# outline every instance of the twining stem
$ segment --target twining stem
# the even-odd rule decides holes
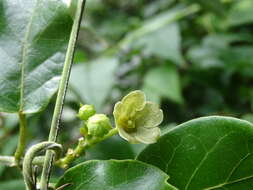
[[[23,175],[26,187],[26,190],[36,190],[36,182],[37,178],[36,173],[34,173],[33,161],[36,155],[41,152],[47,150],[53,150],[58,158],[59,158],[60,155],[62,150],[62,146],[61,145],[54,142],[50,142],[46,141],[47,142],[43,142],[36,144],[29,148],[24,158],[23,165]]]
[[[20,161],[22,157],[24,154],[26,143],[26,128],[27,124],[25,115],[21,112],[19,112],[19,126],[20,124],[19,129],[19,140],[18,145],[16,151],[14,155],[16,164],[19,168],[20,166]]]
[[[106,135],[101,138],[88,139],[80,138],[79,141],[78,146],[73,150],[68,151],[65,157],[57,161],[55,164],[56,165],[62,168],[67,168],[71,162],[72,163],[76,158],[80,157],[80,155],[84,154],[87,149],[106,139],[107,139],[117,134],[118,132],[117,128],[115,128],[111,130]]]
[[[81,22],[85,4],[85,0],[78,0],[78,3],[73,25],[70,37],[64,65],[60,83],[55,107],[52,121],[50,130],[49,139],[47,140],[55,142],[57,138],[58,131],[59,125],[59,121],[61,117],[62,110],[69,79],[70,73],[71,68],[73,60],[75,48]],[[52,152],[48,151],[47,151],[44,163],[43,168],[41,179],[41,190],[47,190],[48,183],[51,167],[53,156]]]

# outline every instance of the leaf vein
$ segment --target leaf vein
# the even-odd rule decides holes
[[[196,168],[193,172],[187,183],[186,182],[185,190],[188,190],[189,186],[191,182],[195,176],[199,169],[208,157],[210,153],[212,153],[215,149],[219,143],[232,133],[233,132],[229,133],[220,138],[213,146],[208,152],[207,151],[205,155],[202,159]]]

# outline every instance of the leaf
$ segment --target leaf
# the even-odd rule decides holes
[[[228,22],[229,26],[230,26],[234,27],[243,25],[248,24],[252,24],[253,22],[253,17],[252,13],[253,9],[253,4],[252,0],[241,0],[237,2],[236,2],[230,11],[228,15]]]
[[[90,149],[88,149],[85,157],[87,160],[96,159],[104,160],[109,159],[120,159],[118,160],[125,159],[133,159],[135,156],[131,146],[128,142],[117,136],[114,136],[98,144]]]
[[[146,54],[147,53],[153,55],[155,55],[162,58],[170,60],[179,65],[184,64],[184,61],[181,52],[181,37],[178,24],[174,23],[169,25],[168,25],[156,31],[141,37],[134,42],[134,45],[138,47],[142,47]]]
[[[223,53],[221,56],[222,56],[222,58],[226,64],[227,70],[229,70],[240,73],[241,75],[246,77],[249,78],[253,77],[253,75],[250,71],[253,65],[253,58],[252,51],[253,53],[253,48],[252,46],[248,46],[244,45],[246,46],[242,46],[231,48],[231,49],[224,52]]]
[[[234,43],[252,43],[252,36],[245,33],[239,34],[226,34],[210,35],[204,38],[203,43],[199,46],[194,46],[188,51],[187,56],[193,64],[195,66],[199,69],[199,68],[208,70],[215,68],[226,68],[226,71],[231,70],[244,73],[251,73],[246,71],[253,66],[252,59],[248,59],[252,56],[252,47],[250,46],[242,45],[233,47],[229,46]]]
[[[148,99],[151,98],[151,100],[157,102],[159,96],[160,97],[164,97],[169,99],[170,100],[180,104],[183,103],[183,99],[182,95],[180,82],[179,79],[179,75],[177,69],[174,65],[170,64],[166,64],[153,69],[149,71],[146,75],[144,79],[144,83],[143,90],[147,95]]]
[[[138,161],[130,160],[121,161],[113,160],[107,161],[91,161],[85,162],[74,167],[66,171],[64,175],[60,179],[56,186],[59,187],[65,184],[71,184],[63,190],[124,190],[175,190],[177,189],[171,186],[172,185],[167,184],[166,180],[168,177],[167,175],[158,169],[152,166]]]
[[[253,123],[253,114],[251,113],[250,113],[243,115],[242,118],[243,119],[252,123]]]
[[[192,120],[182,124],[165,134],[161,138],[156,144],[148,146],[138,157],[138,159],[147,163],[155,165],[167,173],[171,178],[167,181],[181,190],[212,190],[216,189],[237,190],[251,190],[253,186],[253,125],[249,122],[229,117],[210,116]]]
[[[1,190],[8,190],[12,189],[19,190],[24,190],[25,188],[24,181],[22,180],[11,180],[13,181],[1,182],[0,184]]]
[[[151,2],[144,7],[144,11],[143,12],[145,13],[143,13],[145,17],[148,17],[153,16],[153,15],[161,10],[162,10],[168,7],[176,1],[174,0],[159,0]]]
[[[131,46],[132,42],[133,43],[140,38],[146,35],[152,34],[152,33],[157,31],[181,19],[198,11],[199,11],[199,6],[197,5],[192,5],[192,6],[176,8],[165,11],[150,19],[145,22],[144,23],[141,27],[133,31],[126,35],[126,37],[121,41],[119,45],[121,48],[125,48]]]
[[[102,57],[90,62],[76,65],[73,67],[72,72],[70,79],[70,84],[72,89],[80,96],[83,103],[89,104],[93,104],[97,110],[101,110],[106,99],[110,92],[112,87],[115,83],[114,72],[118,64],[118,60],[116,58],[108,57]]]
[[[64,50],[67,43],[72,24],[72,21],[68,13],[68,9],[63,2],[52,0],[27,0],[25,3],[17,0],[1,0],[0,3],[0,79],[0,111],[5,112],[17,112],[21,111],[25,113],[34,113],[43,110],[47,105],[50,99],[57,89],[60,78],[64,57]]]
[[[191,3],[197,3],[201,5],[202,7],[208,11],[213,12],[222,16],[225,16],[224,10],[225,12],[226,8],[222,2],[220,1],[222,0],[213,0],[209,1],[205,0],[187,0]]]

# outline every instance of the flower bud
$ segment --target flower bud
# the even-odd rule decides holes
[[[94,115],[88,119],[87,123],[88,133],[89,135],[97,137],[102,137],[108,133],[112,128],[112,127],[111,123],[109,119],[106,115],[102,114],[96,114]]]
[[[80,107],[78,115],[79,118],[86,121],[87,120],[96,113],[95,109],[93,105],[84,105]]]

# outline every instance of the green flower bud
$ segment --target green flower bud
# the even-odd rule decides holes
[[[79,118],[86,121],[87,120],[96,113],[95,109],[93,105],[84,105],[80,107],[78,115]]]
[[[89,135],[97,137],[102,137],[108,133],[112,128],[112,127],[111,123],[109,119],[106,115],[102,114],[96,114],[94,115],[88,119],[87,123],[88,133]]]

